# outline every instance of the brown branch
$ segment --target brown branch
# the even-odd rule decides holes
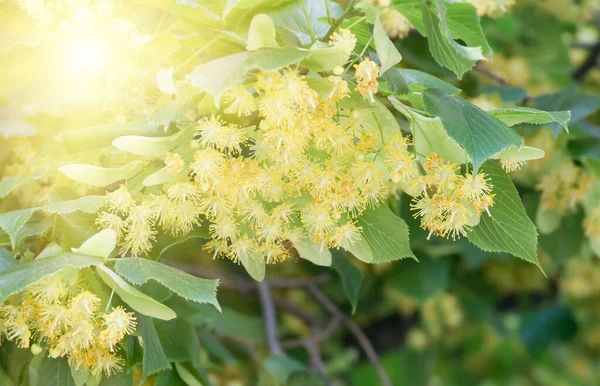
[[[269,287],[265,281],[257,283],[257,286],[260,298],[261,306],[265,323],[265,331],[270,354],[277,357],[281,357],[285,355],[281,347],[277,334],[277,324],[275,308],[271,296]]]
[[[305,345],[305,341],[309,340],[315,343],[315,344],[319,344],[328,339],[337,331],[342,321],[341,318],[336,316],[322,329],[316,328],[312,328],[311,335],[305,338],[293,339],[284,341],[281,343],[283,347],[287,349],[300,347]]]
[[[256,290],[255,281],[236,275],[226,274],[216,269],[196,265],[165,261],[166,264],[195,276],[210,279],[219,279],[222,285],[226,287],[235,289],[246,292]],[[270,288],[298,288],[307,287],[314,284],[322,284],[330,280],[329,274],[321,274],[312,278],[296,278],[274,279],[265,281]]]
[[[274,297],[272,300],[276,307],[288,313],[293,315],[301,320],[310,326],[316,326],[320,324],[320,320],[314,315],[306,311],[301,307],[282,298]]]
[[[486,76],[495,82],[500,84],[512,86],[512,84],[506,80],[506,79],[490,70],[487,67],[483,66],[481,62],[479,62],[475,64],[474,70]]]
[[[328,385],[332,385],[332,380],[329,376],[325,365],[321,357],[320,353],[320,349],[317,343],[308,340],[304,340],[303,345],[309,355],[311,362],[319,375],[326,381]]]
[[[481,64],[483,63],[478,61],[473,69],[489,78],[495,82],[499,84],[513,87],[517,87],[508,81],[503,77],[497,74]],[[528,95],[526,95],[521,103],[524,106],[530,103],[533,99]]]
[[[583,81],[588,72],[595,67],[598,63],[600,59],[600,41],[590,47],[587,57],[573,73],[573,78],[578,82]]]
[[[327,282],[330,280],[330,276],[327,274],[322,274],[311,278],[301,278],[279,279],[272,279],[268,281],[269,287],[274,288],[295,288],[308,287],[315,284],[322,284]]]
[[[343,324],[347,327],[357,340],[359,344],[364,351],[377,373],[382,385],[387,386],[392,386],[391,380],[384,369],[374,348],[368,338],[357,324],[337,307],[319,288],[313,285],[308,288],[317,301],[333,315],[340,318]]]

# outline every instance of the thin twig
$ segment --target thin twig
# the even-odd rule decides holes
[[[589,71],[599,64],[600,56],[600,40],[590,48],[587,57],[573,73],[573,77],[577,82],[581,82],[585,77]]]
[[[342,322],[350,331],[354,336],[365,353],[376,371],[382,385],[387,386],[392,386],[391,380],[383,367],[375,350],[368,338],[357,324],[337,307],[317,286],[313,285],[308,288],[317,301],[333,315],[340,318]]]
[[[338,329],[343,320],[340,317],[336,316],[322,329],[318,328],[312,328],[311,335],[305,338],[293,339],[288,340],[281,342],[282,347],[287,348],[285,349],[300,347],[305,345],[304,341],[309,340],[315,343],[315,344],[319,344],[324,341],[330,338]]]
[[[303,343],[306,350],[309,355],[311,362],[319,375],[326,381],[327,385],[332,385],[332,380],[329,376],[325,365],[321,357],[319,347],[316,343],[306,339]]]
[[[277,357],[283,357],[284,353],[281,347],[277,334],[277,328],[276,311],[271,296],[268,284],[264,281],[257,283],[258,292],[260,296],[261,306],[265,323],[265,331],[270,354]]]
[[[481,64],[481,61],[475,64],[474,70],[486,76],[495,82],[504,85],[514,87],[514,85],[508,81],[503,77],[495,73],[486,67]],[[527,94],[523,99],[521,103],[522,105],[526,105],[530,103],[533,99]]]
[[[350,0],[346,8],[342,14],[339,18],[335,19],[330,28],[323,38],[322,41],[327,41],[329,38],[342,23],[346,18],[353,10],[354,5],[356,2],[356,0]]]
[[[320,324],[320,320],[314,315],[306,311],[301,307],[282,298],[273,297],[273,302],[277,308],[282,310],[290,314],[295,316],[310,326],[316,326]]]
[[[268,280],[269,287],[274,288],[295,288],[308,287],[315,284],[322,284],[327,282],[330,280],[330,276],[327,274],[321,274],[312,278],[301,278],[279,279],[274,279]]]
[[[491,79],[497,83],[505,85],[513,85],[501,76],[493,72],[481,64],[481,62],[478,62],[473,69]]]

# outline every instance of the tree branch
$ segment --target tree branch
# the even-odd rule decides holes
[[[303,345],[309,355],[311,361],[318,374],[326,381],[328,385],[332,385],[332,381],[327,372],[326,367],[322,359],[320,354],[320,350],[318,344],[309,340],[304,340]]]
[[[573,73],[573,78],[578,82],[582,82],[589,71],[595,67],[598,63],[600,59],[600,41],[590,47],[587,57]]]
[[[512,83],[506,80],[506,79],[487,68],[487,67],[483,66],[481,62],[477,62],[474,68],[474,70],[482,74],[499,84],[515,87]],[[526,95],[520,104],[524,106],[530,103],[533,99],[528,95]]]
[[[342,322],[350,331],[355,337],[376,371],[382,385],[387,386],[392,386],[391,381],[385,370],[381,364],[378,356],[373,346],[368,338],[357,324],[337,307],[320,289],[313,285],[308,288],[317,301],[333,315],[340,318]]]
[[[275,308],[271,296],[268,284],[264,281],[257,283],[258,290],[260,297],[261,307],[263,312],[263,316],[265,323],[265,331],[270,354],[277,357],[282,357],[284,354],[277,336],[277,324]]]
[[[505,85],[509,85],[513,85],[501,76],[493,72],[481,64],[481,62],[477,62],[474,68],[474,70],[486,76],[495,82],[501,84]]]

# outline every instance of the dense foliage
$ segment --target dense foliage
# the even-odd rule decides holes
[[[600,6],[596,1],[471,0],[271,0],[10,0],[0,3],[0,379],[2,385],[206,385],[594,385],[599,383],[600,311],[596,289],[600,289],[600,96]]]

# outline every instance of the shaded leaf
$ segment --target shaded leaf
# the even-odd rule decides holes
[[[510,146],[520,147],[523,143],[523,138],[506,125],[474,105],[460,98],[449,95],[435,89],[423,90],[425,107],[429,113],[440,118],[448,134],[458,143],[464,147],[472,160],[476,172],[482,163],[491,156]]]
[[[370,247],[373,256],[354,256],[368,263],[380,263],[392,261],[408,257],[415,257],[409,246],[409,234],[407,225],[402,219],[394,214],[386,204],[380,204],[377,208],[365,210],[358,219],[358,223],[363,229],[363,238]]]
[[[344,292],[351,304],[352,308],[352,314],[356,311],[363,275],[357,268],[348,261],[346,256],[340,250],[333,250],[332,255],[333,258],[332,263],[332,268],[339,274]]]
[[[506,252],[536,265],[541,268],[537,258],[537,232],[535,226],[529,218],[526,213],[517,191],[508,175],[499,165],[493,162],[487,162],[481,170],[490,177],[490,182],[493,187],[494,205],[488,209],[492,215],[482,214],[480,223],[467,235],[469,240],[484,251],[501,252]]]
[[[154,318],[165,320],[170,320],[176,317],[176,313],[168,307],[160,303],[131,286],[113,271],[100,264],[97,268],[97,272],[100,277],[108,286],[118,294],[120,298],[132,308],[141,314],[150,316]]]
[[[211,280],[199,278],[186,273],[182,271],[154,261],[141,258],[131,257],[118,260],[115,266],[116,271],[121,275],[134,284],[140,285],[152,280],[156,281],[187,300],[189,300],[199,303],[206,303],[211,304],[220,310],[216,297],[216,291],[220,280]]]

